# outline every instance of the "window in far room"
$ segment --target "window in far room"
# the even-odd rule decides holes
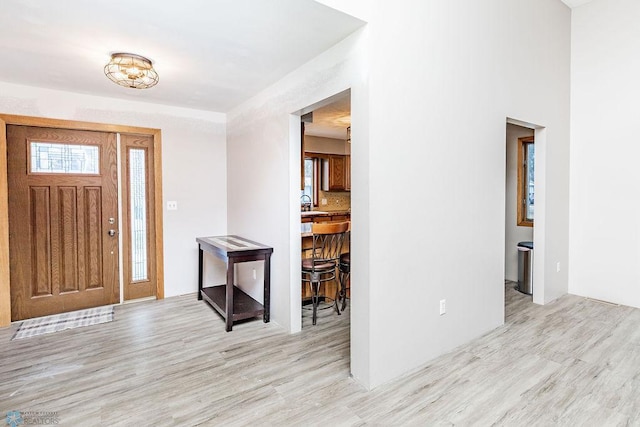
[[[518,215],[518,226],[528,226],[532,227],[534,222],[534,192],[535,188],[534,181],[535,151],[534,136],[518,138],[518,199],[517,197],[518,205],[517,209]]]
[[[319,170],[319,158],[315,157],[306,157],[304,161],[304,188],[302,192],[301,204],[310,202],[312,206],[318,206],[318,198],[319,176],[318,178]]]

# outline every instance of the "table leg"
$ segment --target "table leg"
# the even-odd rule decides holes
[[[198,285],[197,300],[201,300],[203,299],[202,295],[203,283],[203,251],[201,245],[199,245],[199,259],[198,280]]]
[[[264,310],[263,319],[264,323],[268,323],[270,320],[270,254],[266,254],[264,261],[264,283],[263,304]]]
[[[226,331],[228,332],[232,331],[233,322],[234,290],[234,259],[229,257],[227,267],[226,292]]]

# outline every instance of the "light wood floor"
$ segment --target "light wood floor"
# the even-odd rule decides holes
[[[435,425],[586,426],[640,425],[640,310],[603,304],[570,295],[544,307],[532,305],[530,298],[507,288],[507,324],[395,381],[367,393],[349,377],[349,312],[339,317],[329,310],[323,311],[316,327],[310,326],[310,312],[305,313],[303,333],[288,336],[276,325],[253,321],[235,325],[232,333],[226,333],[221,318],[193,295],[115,307],[115,322],[10,342],[16,325],[0,331],[0,417],[10,410],[57,412],[61,425],[72,426],[322,425],[425,426]]]

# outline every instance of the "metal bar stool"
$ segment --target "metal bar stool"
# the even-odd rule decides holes
[[[341,255],[339,259],[339,285],[340,285],[338,297],[336,301],[336,305],[340,300],[342,303],[341,311],[345,311],[347,303],[347,292],[350,288],[350,253],[348,252]]]
[[[316,325],[318,311],[321,298],[326,299],[329,297],[320,295],[320,285],[336,279],[336,273],[344,239],[350,223],[346,222],[324,223],[314,223],[312,226],[312,240],[311,257],[302,259],[302,281],[309,284],[312,294],[313,325]],[[337,295],[336,298],[329,298],[335,303],[323,308],[330,308],[334,307],[339,312],[336,301]]]

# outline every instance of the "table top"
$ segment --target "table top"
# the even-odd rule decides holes
[[[203,249],[219,253],[219,254],[227,256],[232,255],[242,255],[252,253],[269,253],[273,252],[273,248],[257,242],[235,235],[227,235],[223,236],[199,237],[195,240],[199,243]]]

